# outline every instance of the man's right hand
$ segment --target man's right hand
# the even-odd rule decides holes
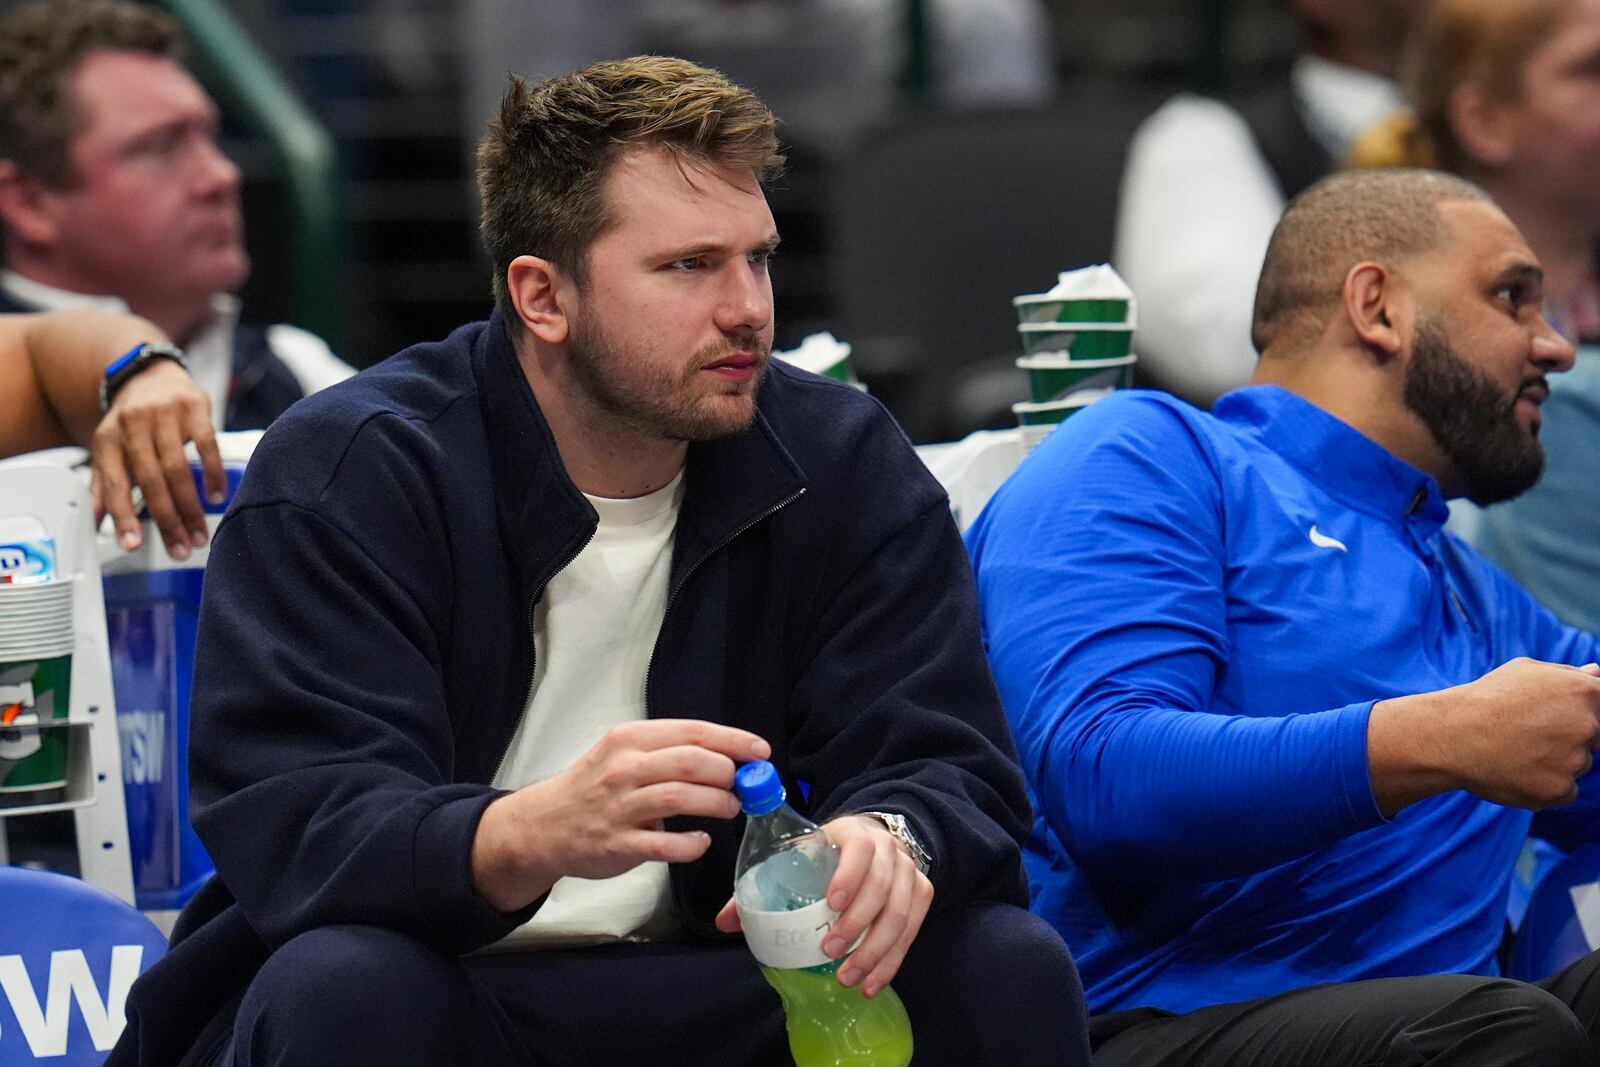
[[[1580,668],[1520,658],[1507,663],[1471,683],[1435,692],[1381,701],[1372,710],[1368,730],[1369,763],[1374,791],[1385,815],[1392,815],[1416,799],[1461,788],[1485,799],[1512,807],[1539,809],[1571,803],[1578,796],[1576,782],[1593,766],[1593,751],[1600,746],[1600,668],[1593,664]]]
[[[747,731],[699,720],[659,719],[624,723],[612,729],[564,772],[501,797],[486,808],[472,845],[473,884],[484,899],[501,912],[517,911],[548,891],[560,877],[608,878],[648,861],[689,862],[699,858],[709,845],[709,836],[700,832],[664,832],[661,820],[685,815],[732,819],[740,809],[731,789],[737,763],[770,757],[771,747],[760,737]]]

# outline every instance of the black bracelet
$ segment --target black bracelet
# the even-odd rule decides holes
[[[128,381],[158,359],[172,360],[187,371],[188,365],[183,352],[177,346],[164,342],[145,342],[137,345],[106,367],[99,386],[100,407],[103,414],[108,411],[118,392]]]

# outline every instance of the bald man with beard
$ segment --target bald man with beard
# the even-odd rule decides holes
[[[1062,932],[1084,976],[1096,1064],[1591,1064],[1600,1003],[1595,955],[1534,986],[1497,977],[1509,878],[1529,831],[1568,846],[1597,837],[1590,773],[1600,728],[1600,642],[1566,626],[1444,527],[1447,499],[1507,500],[1536,482],[1544,460],[1537,434],[1548,375],[1571,367],[1574,350],[1542,317],[1542,267],[1518,231],[1477,186],[1429,171],[1371,171],[1326,178],[1290,204],[1273,235],[1258,288],[1252,334],[1261,357],[1252,382],[1203,413],[1165,394],[1129,391],[1090,406],[1043,442],[999,493],[969,534],[990,658],[1036,804],[1027,857],[1035,910]]]

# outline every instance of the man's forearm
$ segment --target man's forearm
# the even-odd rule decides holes
[[[136,316],[113,314],[91,309],[74,309],[22,317],[18,335],[44,403],[70,442],[87,446],[102,416],[99,404],[99,384],[107,366],[137,344],[167,339],[158,327]]]
[[[1283,716],[1230,715],[1178,710],[1111,711],[1058,732],[1050,756],[1051,770],[1037,788],[1043,811],[1084,868],[1110,877],[1227,879],[1253,873],[1305,854],[1382,822],[1368,782],[1367,727],[1369,705],[1362,703],[1322,712]]]

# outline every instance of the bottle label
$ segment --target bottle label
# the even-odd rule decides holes
[[[832,962],[832,958],[822,951],[821,943],[840,914],[823,899],[792,911],[769,911],[740,908],[739,913],[744,934],[751,952],[760,963],[774,968],[789,969],[813,967]]]

